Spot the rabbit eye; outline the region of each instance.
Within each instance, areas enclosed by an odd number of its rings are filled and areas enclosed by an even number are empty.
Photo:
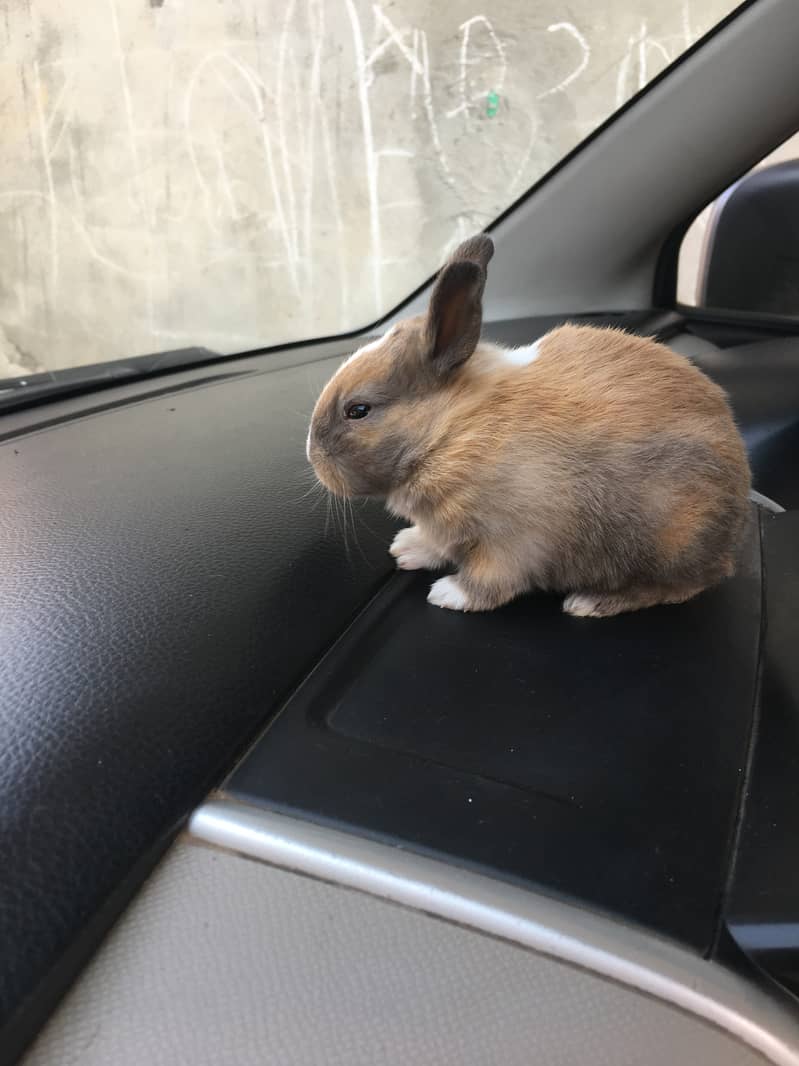
[[[353,403],[348,405],[345,411],[346,417],[349,419],[361,419],[367,416],[371,409],[371,405],[364,403]]]

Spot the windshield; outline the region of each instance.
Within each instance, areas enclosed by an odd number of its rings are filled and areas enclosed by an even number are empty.
[[[738,4],[732,0],[501,0],[483,9],[462,0],[439,5],[420,0],[285,0],[281,4],[250,0],[111,0],[91,10],[53,0],[6,5],[0,28],[0,120],[3,132],[0,166],[0,380],[188,347],[203,347],[222,354],[354,331],[382,317],[435,271],[450,247],[489,223],[611,114]]]

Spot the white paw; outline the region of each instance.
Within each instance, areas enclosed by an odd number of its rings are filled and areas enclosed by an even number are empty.
[[[600,597],[594,595],[582,593],[572,593],[565,598],[563,604],[563,611],[576,617],[589,617],[596,616],[597,611],[600,601]]]
[[[423,537],[416,527],[409,527],[402,530],[396,535],[389,549],[390,554],[396,559],[398,568],[405,570],[434,569],[440,565],[440,559],[425,545]]]
[[[433,605],[452,610],[464,611],[468,609],[468,599],[455,577],[447,576],[438,580],[432,585],[427,600]]]

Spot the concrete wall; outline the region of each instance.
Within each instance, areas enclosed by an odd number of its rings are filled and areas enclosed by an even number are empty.
[[[353,329],[381,315],[431,273],[456,239],[485,225],[637,89],[734,6],[737,0],[501,0],[487,6],[472,0],[220,0],[104,0],[79,5],[57,0],[0,0],[0,377],[198,344],[226,352]]]

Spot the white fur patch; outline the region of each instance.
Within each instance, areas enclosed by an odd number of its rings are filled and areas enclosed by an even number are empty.
[[[306,442],[306,457],[310,463],[310,452],[311,434],[311,430],[309,426]]]
[[[462,611],[467,609],[468,601],[466,595],[454,576],[446,576],[436,581],[431,588],[427,598],[429,603],[436,606],[452,610]]]
[[[597,609],[599,604],[599,596],[580,593],[572,593],[565,598],[563,604],[563,610],[567,613],[576,617],[589,617],[596,616]]]
[[[362,346],[346,359],[342,366],[343,367],[348,365],[361,356],[377,349],[381,347],[384,342],[394,333],[396,326],[392,326],[386,333],[377,339]]]
[[[473,373],[479,374],[495,372],[499,369],[516,368],[523,368],[530,365],[540,357],[543,337],[530,345],[513,349],[506,348],[489,342],[482,342],[477,348],[469,363]]]
[[[540,340],[530,345],[514,349],[503,349],[502,353],[504,361],[513,366],[522,367],[529,365],[538,359],[540,355]]]
[[[398,568],[403,570],[436,569],[441,566],[442,560],[438,553],[428,546],[423,535],[417,527],[409,527],[398,532],[389,549],[390,554],[396,559]]]

